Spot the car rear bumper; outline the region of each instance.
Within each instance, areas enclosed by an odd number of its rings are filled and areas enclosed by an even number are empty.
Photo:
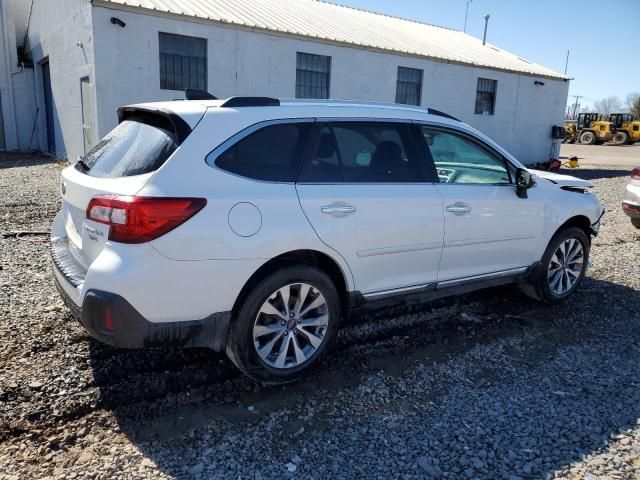
[[[68,283],[67,288],[72,286],[54,260],[55,273],[54,278],[56,286],[63,300],[70,309],[73,315],[84,327],[92,337],[107,344],[122,348],[180,347],[204,347],[219,351],[225,350],[228,334],[231,312],[218,312],[199,320],[168,322],[148,322],[123,296],[99,290],[89,290],[85,295],[81,306],[78,305],[64,287],[63,282]]]

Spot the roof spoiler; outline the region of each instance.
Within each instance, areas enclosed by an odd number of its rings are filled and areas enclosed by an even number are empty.
[[[181,144],[188,137],[192,130],[188,123],[177,114],[166,109],[155,109],[137,106],[125,106],[117,109],[118,119],[120,123],[131,117],[141,117],[144,123],[171,130],[175,133],[178,144]]]

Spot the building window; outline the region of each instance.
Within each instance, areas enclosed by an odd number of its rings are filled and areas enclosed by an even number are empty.
[[[303,53],[297,52],[296,80],[296,98],[329,99],[331,57],[327,56]]]
[[[396,103],[402,104],[415,105],[419,106],[421,103],[421,95],[423,74],[423,70],[403,67],[398,67],[396,97]]]
[[[490,115],[494,115],[495,100],[496,96],[497,80],[478,78],[475,110],[475,114]]]
[[[183,90],[190,88],[207,90],[207,58],[206,39],[171,34],[160,32],[159,37],[160,67],[160,89]]]

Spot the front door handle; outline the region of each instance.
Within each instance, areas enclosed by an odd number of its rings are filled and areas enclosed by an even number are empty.
[[[346,205],[339,205],[334,204],[321,207],[321,212],[325,214],[336,216],[345,216],[356,212],[356,208],[352,206]]]
[[[460,202],[456,202],[455,204],[447,206],[446,208],[447,212],[453,213],[457,215],[462,215],[468,213],[472,210],[470,206],[464,203]]]

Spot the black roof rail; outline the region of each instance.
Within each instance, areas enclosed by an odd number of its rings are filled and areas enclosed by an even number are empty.
[[[459,119],[448,114],[434,109],[428,108],[428,114],[440,116],[451,119],[456,121],[461,122]]]
[[[222,108],[245,107],[255,107],[276,106],[280,106],[280,100],[275,98],[265,97],[247,97],[237,96],[235,97],[231,97],[224,101],[220,106]]]
[[[188,88],[185,91],[185,96],[186,100],[217,100],[217,97],[203,90]]]

